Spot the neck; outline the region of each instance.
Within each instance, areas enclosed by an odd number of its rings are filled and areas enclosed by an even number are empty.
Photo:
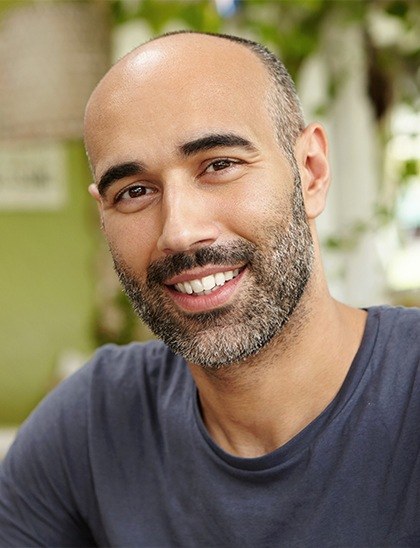
[[[277,337],[256,355],[242,362],[217,371],[208,371],[198,366],[189,364],[198,389],[203,420],[214,441],[227,452],[241,457],[257,457],[272,451],[287,442],[319,415],[334,398],[343,383],[361,341],[365,323],[365,313],[338,303],[329,296],[310,308],[302,304]]]

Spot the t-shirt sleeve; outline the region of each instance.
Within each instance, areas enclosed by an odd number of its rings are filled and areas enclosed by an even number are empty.
[[[89,376],[85,368],[63,383],[44,400],[24,424],[0,468],[0,547],[45,546],[95,546],[87,525],[92,501],[91,489],[87,488],[90,480],[87,440],[87,395],[89,388]]]

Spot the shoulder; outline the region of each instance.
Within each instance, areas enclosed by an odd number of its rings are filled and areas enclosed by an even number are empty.
[[[390,340],[400,344],[404,341],[413,343],[420,348],[420,308],[408,308],[400,306],[381,306],[369,308],[369,313],[377,316],[379,320],[379,330],[385,331]]]
[[[166,363],[180,360],[180,357],[173,354],[167,346],[161,340],[153,340],[143,343],[139,343],[135,342],[125,345],[107,344],[97,349],[86,366],[94,367],[109,364],[117,365],[123,369],[130,368],[134,366],[145,367],[149,369],[156,367],[160,367]]]
[[[162,402],[174,393],[182,399],[191,383],[185,382],[189,373],[184,361],[157,340],[144,344],[132,344],[125,346],[108,345],[100,348],[86,365],[62,383],[43,400],[23,425],[0,470],[0,530],[15,521],[15,517],[24,513],[28,523],[42,521],[39,531],[67,528],[66,522],[77,507],[77,514],[87,520],[96,507],[95,493],[92,489],[92,473],[98,474],[101,466],[106,468],[105,476],[116,464],[112,461],[110,447],[118,447],[119,453],[129,454],[135,439],[150,440],[159,429]],[[37,501],[32,506],[27,504],[29,500]]]
[[[114,397],[119,394],[125,398],[130,393],[139,393],[166,389],[189,375],[184,359],[176,355],[164,344],[160,341],[151,341],[147,343],[133,343],[124,346],[120,346],[112,344],[106,345],[98,349],[90,361],[73,379],[69,379],[69,390],[74,390],[73,385],[81,383],[89,390],[89,398],[99,393]]]
[[[411,322],[415,322],[420,323],[420,308],[416,307],[393,306],[389,305],[384,305],[380,306],[375,306],[368,309],[372,311],[376,312],[383,317],[388,319],[395,320],[405,320]]]
[[[192,380],[189,371],[183,358],[172,353],[170,349],[160,341],[152,341],[143,344],[133,343],[123,346],[107,345],[99,349],[87,365],[65,383],[62,388],[70,394],[79,393],[79,385],[83,385],[84,398],[87,402],[87,413],[90,420],[95,422],[102,421],[108,416],[113,421],[123,420],[124,415],[129,415],[131,410],[135,409],[135,416],[144,418],[153,416],[156,409],[166,398],[175,394],[181,398],[187,388],[191,386]]]
[[[84,446],[89,430],[89,423],[94,419],[103,418],[109,413],[116,415],[126,412],[128,406],[142,402],[145,408],[162,393],[172,390],[174,385],[182,385],[189,373],[184,361],[181,357],[174,355],[161,341],[152,341],[143,344],[135,343],[124,346],[106,345],[98,349],[88,363],[70,377],[59,384],[38,406],[22,426],[18,439],[50,441],[60,439],[64,432],[73,444]]]
[[[371,370],[378,373],[382,387],[384,379],[388,379],[390,391],[395,395],[398,391],[396,387],[400,387],[403,392],[407,392],[410,385],[411,391],[417,394],[420,389],[419,380],[417,372],[420,366],[420,309],[387,306],[369,308],[368,325],[367,331],[373,343],[373,350],[370,361]]]

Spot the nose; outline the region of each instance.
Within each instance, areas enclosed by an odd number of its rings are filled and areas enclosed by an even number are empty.
[[[219,236],[220,232],[216,219],[212,218],[212,209],[201,191],[189,188],[190,189],[175,189],[164,192],[162,199],[162,229],[157,245],[158,250],[166,254],[189,251],[215,242]]]

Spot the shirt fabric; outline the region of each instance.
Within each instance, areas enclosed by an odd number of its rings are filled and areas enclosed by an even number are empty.
[[[88,365],[57,387],[27,420],[2,465],[0,476],[0,546],[233,547],[341,547],[420,546],[420,310],[375,306],[369,310],[363,340],[339,393],[320,415],[284,446],[260,458],[240,458],[226,453],[212,441],[202,421],[197,403],[197,390],[184,360],[158,341],[121,347],[108,345],[99,350]]]

